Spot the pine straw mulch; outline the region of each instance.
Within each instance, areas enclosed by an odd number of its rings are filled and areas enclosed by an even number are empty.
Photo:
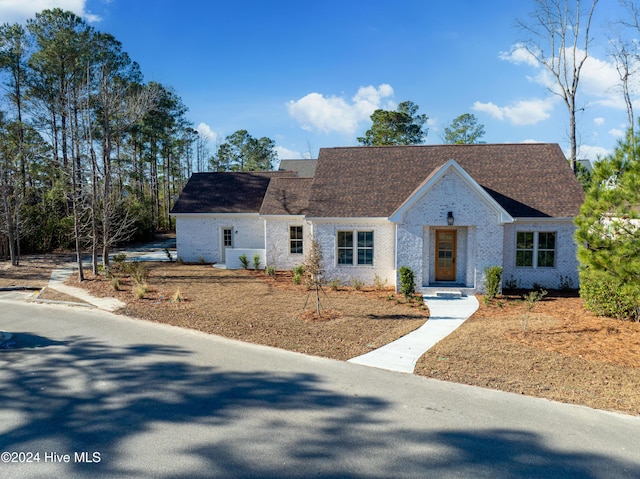
[[[579,297],[555,296],[547,297],[536,305],[530,315],[526,331],[523,332],[525,305],[520,296],[503,297],[491,301],[490,305],[481,304],[480,309],[456,331],[425,354],[418,362],[415,373],[429,377],[588,406],[601,409],[615,410],[635,415],[640,415],[640,324],[595,316],[584,308],[584,303]]]
[[[430,377],[636,415],[640,415],[640,324],[598,317],[585,310],[583,301],[577,297],[550,294],[538,303],[531,313],[526,332],[522,332],[525,307],[520,295],[504,296],[485,305],[480,297],[481,308],[456,331],[435,346],[419,360],[415,373]],[[104,277],[92,278],[81,285],[97,295],[116,296],[128,304],[123,313],[139,318],[187,327],[236,339],[342,360],[356,356],[394,340],[423,324],[427,312],[396,303],[396,297],[387,291],[326,290],[328,297],[321,296],[324,313],[335,316],[319,322],[314,316],[315,296],[311,297],[304,313],[302,308],[308,293],[304,287],[293,285],[289,277],[280,274],[276,279],[252,272],[219,270],[206,265],[185,265],[159,263],[150,265],[149,290],[144,299],[135,299],[130,278],[122,278],[122,291],[114,292]],[[40,258],[31,269],[26,258],[20,267],[14,268],[0,262],[0,286],[32,285],[36,282],[46,285],[55,260],[45,267]],[[176,292],[180,292],[181,301],[171,301]]]
[[[419,300],[408,304],[388,290],[340,288],[337,292],[326,288],[320,292],[321,318],[316,317],[316,291],[310,291],[303,285],[294,285],[290,274],[279,274],[273,277],[255,271],[217,269],[209,265],[192,265],[172,263],[148,263],[147,294],[141,299],[135,299],[131,277],[119,277],[120,291],[115,291],[103,276],[93,277],[90,273],[81,285],[74,280],[74,285],[89,289],[95,296],[114,296],[126,303],[124,314],[142,319],[185,327],[240,340],[308,354],[344,360],[363,354],[401,337],[421,326],[428,317],[428,311]]]

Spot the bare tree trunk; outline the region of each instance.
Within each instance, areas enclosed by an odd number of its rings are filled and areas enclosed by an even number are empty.
[[[549,88],[552,93],[561,97],[569,113],[569,131],[571,150],[569,162],[575,173],[578,150],[578,144],[576,124],[576,100],[582,67],[588,57],[588,51],[591,40],[590,29],[594,11],[599,0],[592,0],[588,13],[584,14],[581,10],[581,0],[535,0],[536,6],[530,15],[530,21],[519,21],[520,29],[533,36],[525,41],[524,46],[529,55],[551,74],[555,82],[555,88]]]

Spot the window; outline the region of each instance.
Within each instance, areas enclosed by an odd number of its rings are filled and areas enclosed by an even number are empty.
[[[516,266],[525,267],[533,267],[534,245],[534,234],[530,232],[517,232],[516,259]]]
[[[290,226],[290,234],[289,238],[290,242],[290,254],[303,254],[303,226]]]
[[[542,233],[542,232],[538,234],[538,244],[537,261],[538,267],[555,267],[555,233],[548,232]]]
[[[337,263],[340,265],[354,265],[354,260],[356,265],[373,265],[373,231],[360,231],[356,232],[350,231],[337,231]]]
[[[555,266],[556,232],[517,232],[516,245],[516,267],[550,268]]]
[[[337,233],[338,257],[338,265],[353,265],[353,232],[347,231],[341,231]]]

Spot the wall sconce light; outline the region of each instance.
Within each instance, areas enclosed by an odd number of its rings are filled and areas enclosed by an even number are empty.
[[[449,211],[447,215],[447,222],[448,226],[453,226],[454,222],[454,218],[453,213],[452,211]]]

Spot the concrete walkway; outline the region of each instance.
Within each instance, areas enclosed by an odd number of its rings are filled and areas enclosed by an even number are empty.
[[[456,329],[478,309],[479,304],[475,296],[466,296],[468,297],[454,298],[424,297],[430,312],[429,319],[423,326],[403,337],[378,349],[349,360],[349,362],[398,372],[413,373],[416,363],[421,356],[438,342]]]
[[[107,311],[113,312],[126,306],[123,302],[115,298],[99,298],[92,295],[87,291],[81,288],[66,285],[65,282],[76,270],[75,264],[71,264],[67,266],[53,270],[47,287],[77,298],[90,304],[97,308]]]

